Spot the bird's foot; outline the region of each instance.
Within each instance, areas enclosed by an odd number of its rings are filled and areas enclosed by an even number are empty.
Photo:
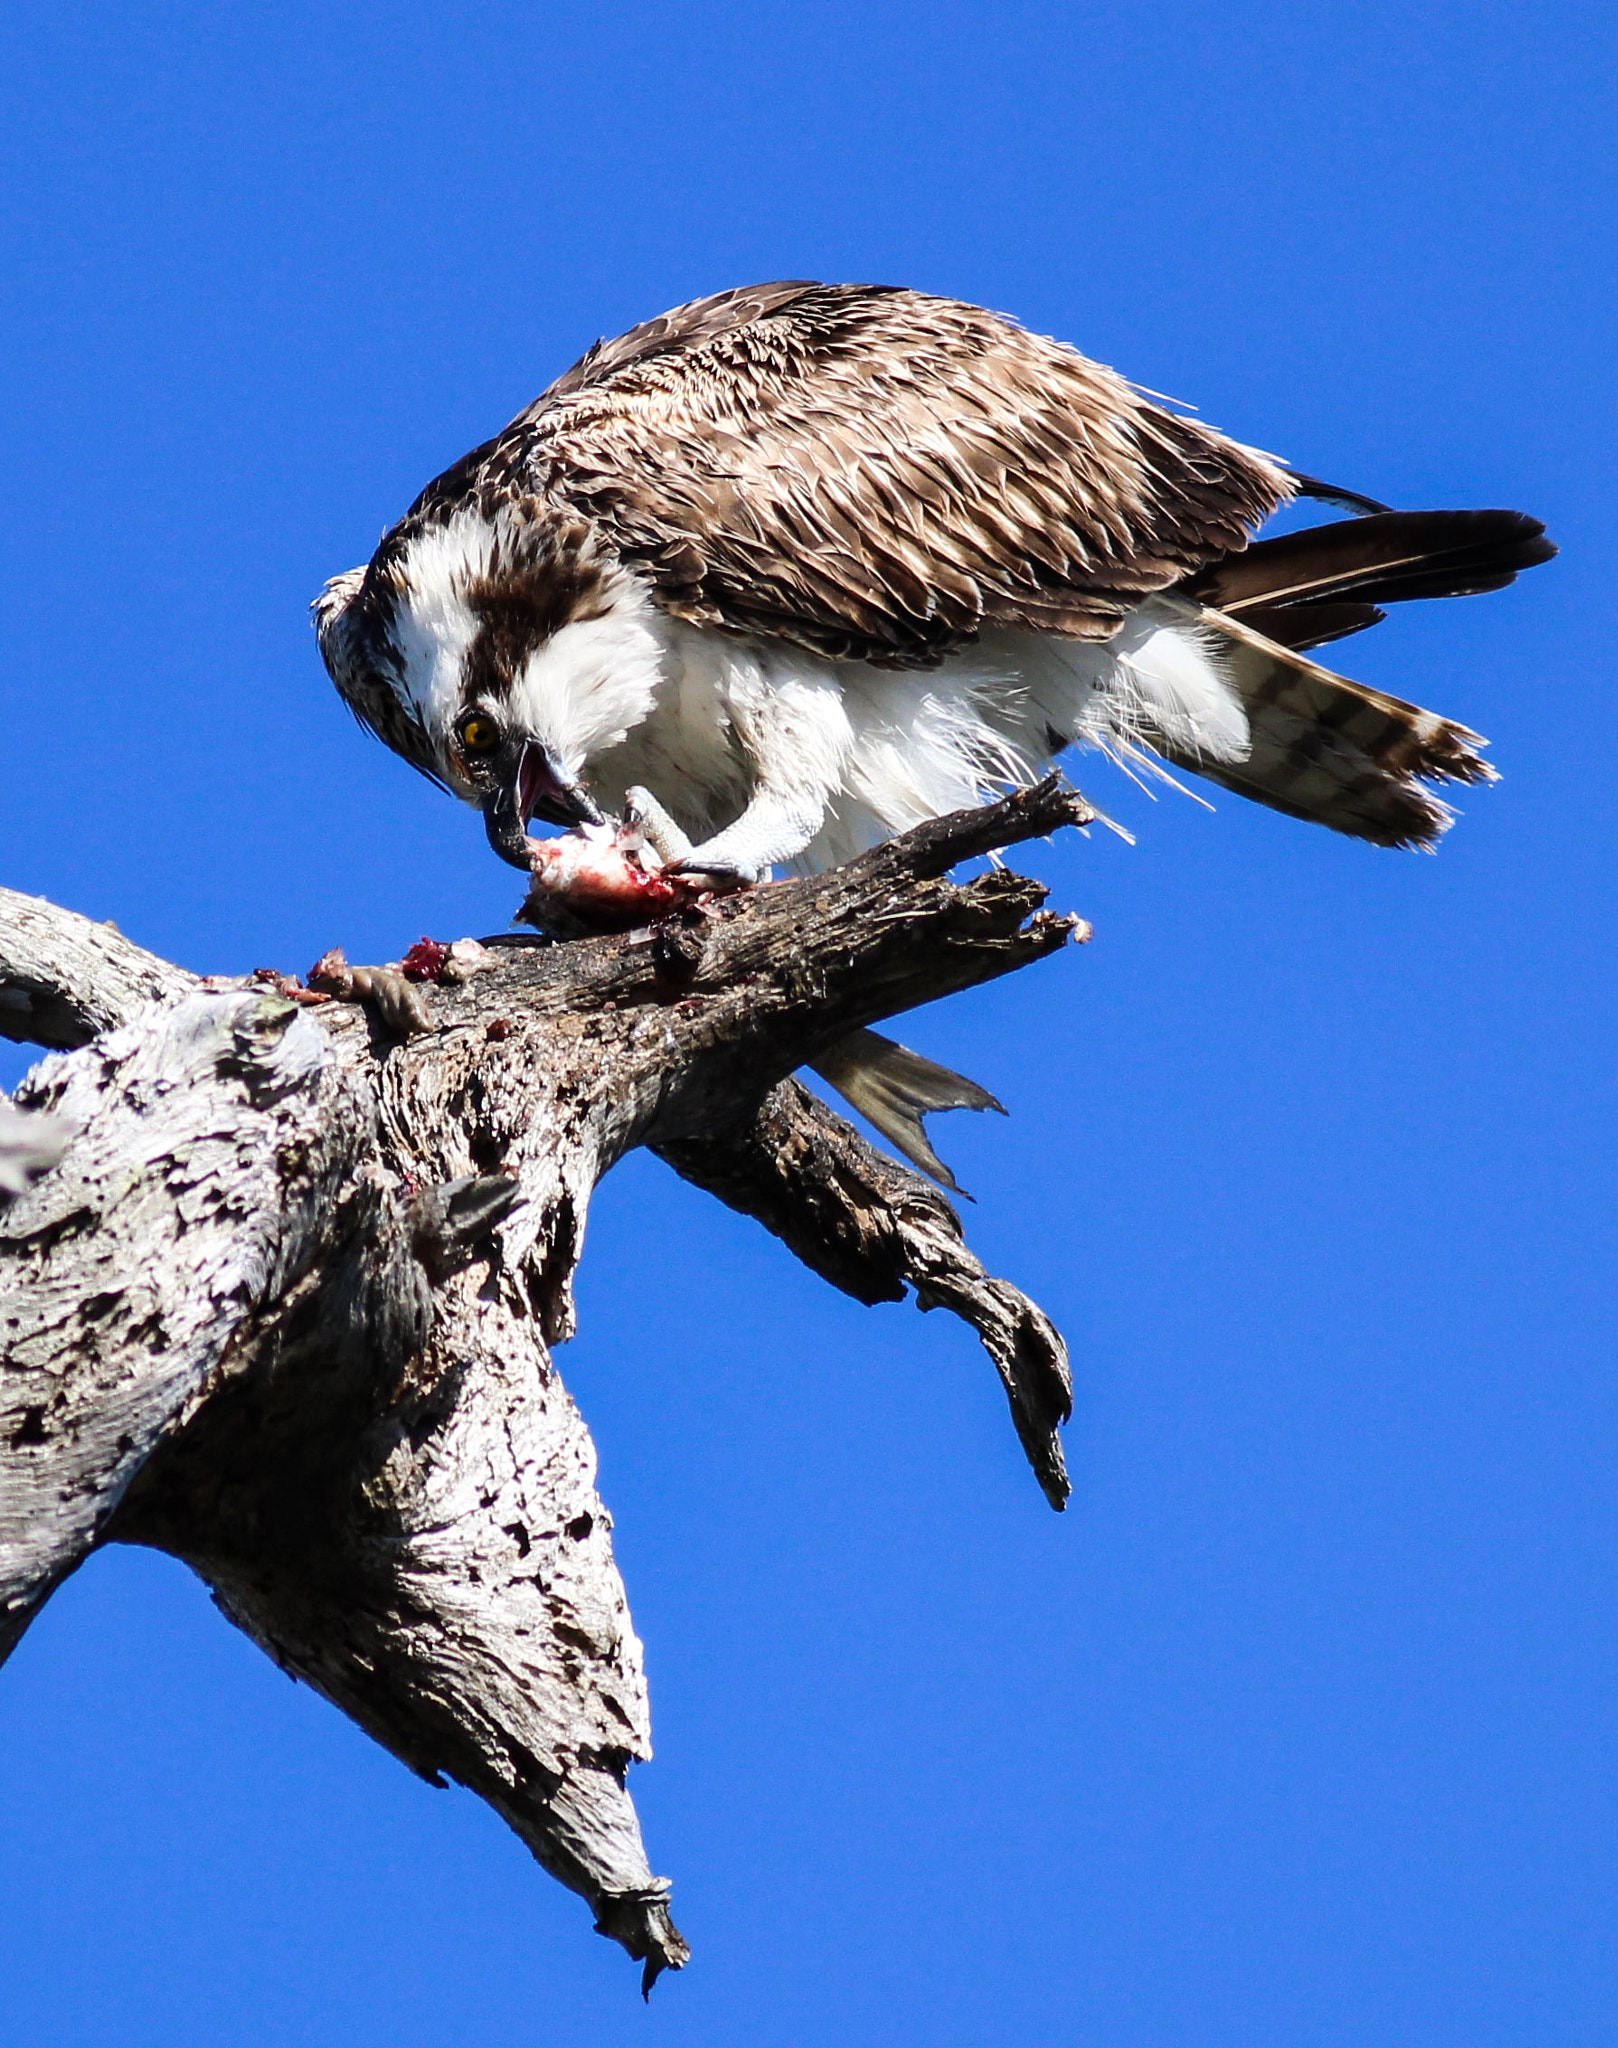
[[[693,842],[652,793],[642,786],[632,786],[625,793],[624,827],[638,831],[656,854],[661,865],[676,863],[693,852]]]
[[[658,857],[662,879],[681,883],[704,894],[726,894],[758,884],[763,872],[740,866],[730,859],[707,858],[650,792],[639,785],[626,791],[625,830],[637,831]]]

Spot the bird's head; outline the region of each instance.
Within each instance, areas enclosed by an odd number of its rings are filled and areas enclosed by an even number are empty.
[[[503,859],[526,871],[530,865],[530,820],[564,827],[606,822],[586,782],[590,759],[622,739],[650,711],[661,648],[646,605],[620,570],[600,567],[570,529],[546,533],[543,549],[526,533],[520,549],[492,522],[460,520],[384,543],[370,569],[334,579],[313,606],[323,657],[340,691],[365,725],[429,776],[481,810],[490,844]]]
[[[450,786],[481,809],[490,845],[508,863],[526,871],[531,865],[527,827],[534,818],[556,826],[603,825],[607,822],[577,769],[571,768],[554,741],[526,729],[524,720],[506,703],[475,695],[439,739],[440,754]]]

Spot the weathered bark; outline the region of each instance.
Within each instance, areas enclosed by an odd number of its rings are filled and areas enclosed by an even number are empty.
[[[425,1027],[399,1041],[371,1009],[308,1006],[290,986],[198,980],[69,912],[0,891],[0,1032],[74,1050],[47,1061],[22,1084],[16,1106],[58,1120],[0,1213],[0,1657],[63,1577],[104,1541],[149,1543],[192,1564],[234,1621],[420,1773],[475,1788],[653,1976],[686,1959],[624,1785],[629,1762],[651,1754],[645,1683],[584,1426],[549,1356],[573,1328],[572,1279],[593,1184],[627,1148],[647,1143],[683,1175],[761,1221],[814,1269],[857,1298],[948,1306],[975,1326],[1003,1378],[1021,1439],[1053,1506],[1067,1495],[1056,1429],[1070,1406],[1065,1349],[1041,1311],[971,1257],[949,1202],[786,1078],[850,1031],[1045,957],[1085,928],[1041,911],[1041,888],[1002,869],[952,884],[953,864],[1092,815],[1054,781],[1004,802],[928,825],[831,875],[750,892],[646,931],[552,947],[520,940],[457,948],[441,980],[400,1002],[398,978],[332,970],[334,986],[381,995],[392,1022]],[[62,1162],[28,1185],[67,1133]]]
[[[174,999],[196,984],[196,977],[129,942],[110,924],[98,924],[38,898],[0,887],[0,1037],[55,1049],[77,1048],[126,1020],[145,1001]]]

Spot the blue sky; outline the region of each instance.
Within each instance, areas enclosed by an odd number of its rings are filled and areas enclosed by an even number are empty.
[[[658,1752],[634,1790],[696,1959],[641,2009],[632,1968],[469,1794],[430,1792],[232,1632],[178,1565],[112,1552],[66,1587],[0,1678],[0,2032],[19,2048],[701,2044],[1103,2048],[1561,2048],[1615,2037],[1614,1517],[1611,656],[1615,35],[1596,6],[968,5],[360,8],[59,5],[9,19],[3,64],[0,661],[8,755],[1,880],[81,908],[200,970],[304,966],[334,941],[362,959],[505,922],[514,886],[465,814],[356,731],[320,671],[304,608],[448,462],[498,427],[589,342],[696,294],[775,275],[900,281],[1006,308],[1306,467],[1402,505],[1514,504],[1547,519],[1565,554],[1503,596],[1421,609],[1337,650],[1344,668],[1488,733],[1505,780],[1476,794],[1438,859],[1381,854],[1226,799],[1151,803],[1097,765],[1075,771],[1140,837],[1034,848],[1026,858],[1098,931],[1091,948],[906,1021],[905,1037],[992,1085],[1014,1116],[934,1126],[978,1204],[972,1240],[1067,1330],[1079,1377],[1070,1512],[1050,1515],[1021,1461],[991,1369],[959,1326],[836,1298],[752,1227],[635,1157],[601,1189],[563,1371],[591,1422],[652,1681]]]

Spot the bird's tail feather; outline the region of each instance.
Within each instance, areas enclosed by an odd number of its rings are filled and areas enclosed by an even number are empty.
[[[1418,599],[1478,594],[1508,586],[1520,571],[1547,561],[1558,552],[1538,520],[1503,508],[1486,510],[1385,512],[1314,527],[1260,542],[1211,564],[1179,587],[1179,593],[1239,619],[1274,642],[1300,651],[1380,622],[1385,604]]]
[[[1432,849],[1455,815],[1425,784],[1435,782],[1481,783],[1497,778],[1478,750],[1487,743],[1476,733],[1451,720],[1342,677],[1265,636],[1238,618],[1204,608],[1195,621],[1247,716],[1251,745],[1245,760],[1217,762],[1179,752],[1171,742],[1156,742],[1169,761],[1269,807],[1381,845]]]

